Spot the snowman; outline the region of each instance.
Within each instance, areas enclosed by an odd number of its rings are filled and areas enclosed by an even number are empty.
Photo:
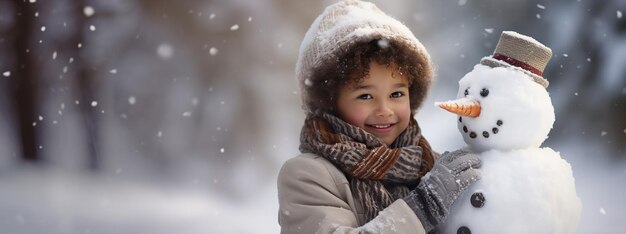
[[[576,229],[580,216],[582,205],[576,191],[570,164],[560,157],[559,153],[547,147],[539,148],[547,136],[555,120],[554,110],[547,89],[548,81],[542,77],[542,73],[552,54],[550,49],[530,37],[506,30],[502,33],[493,55],[486,57],[459,81],[458,99],[435,104],[440,107],[460,116],[457,120],[458,128],[468,146],[464,149],[479,154],[482,160],[481,179],[461,194],[451,208],[448,218],[438,229],[442,233],[573,233]]]

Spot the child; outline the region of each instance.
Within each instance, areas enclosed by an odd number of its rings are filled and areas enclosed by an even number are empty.
[[[433,69],[428,53],[407,27],[379,10],[374,4],[353,0],[346,0],[330,6],[313,22],[302,43],[296,71],[302,92],[303,107],[307,115],[301,134],[300,155],[287,161],[283,166],[278,178],[279,220],[283,233],[422,233],[432,230],[446,218],[449,208],[459,194],[480,177],[476,169],[481,163],[476,155],[459,151],[436,158],[413,116],[425,97],[433,75]]]

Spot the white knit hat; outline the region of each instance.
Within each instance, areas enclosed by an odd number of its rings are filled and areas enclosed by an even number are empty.
[[[424,97],[433,77],[433,67],[428,53],[423,46],[407,27],[400,22],[384,13],[373,3],[355,0],[344,0],[327,7],[322,14],[317,17],[307,32],[300,47],[298,59],[296,66],[296,74],[302,94],[305,110],[310,110],[311,106],[306,106],[308,96],[307,88],[320,83],[312,75],[314,70],[331,61],[336,61],[339,53],[349,50],[353,45],[370,42],[374,40],[382,40],[409,48],[408,54],[414,54],[419,58],[420,64],[416,64],[422,71],[423,76],[419,82],[422,87]]]

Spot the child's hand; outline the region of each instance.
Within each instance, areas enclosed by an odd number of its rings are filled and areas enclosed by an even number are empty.
[[[461,150],[451,152],[445,152],[435,163],[432,170],[423,177],[416,189],[403,199],[414,211],[427,232],[433,229],[445,220],[449,212],[449,208],[462,192],[475,182],[480,179],[480,171],[476,169],[482,164],[479,156],[470,152]]]

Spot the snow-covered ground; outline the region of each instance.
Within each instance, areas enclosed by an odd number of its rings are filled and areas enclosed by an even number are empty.
[[[260,191],[251,191],[249,200],[237,202],[215,196],[215,192],[203,190],[186,190],[166,185],[137,180],[121,179],[114,175],[106,175],[56,169],[17,167],[10,171],[0,172],[0,221],[1,233],[27,233],[31,234],[42,233],[144,233],[148,234],[195,233],[279,233],[277,221],[277,203],[275,186],[270,186]]]

